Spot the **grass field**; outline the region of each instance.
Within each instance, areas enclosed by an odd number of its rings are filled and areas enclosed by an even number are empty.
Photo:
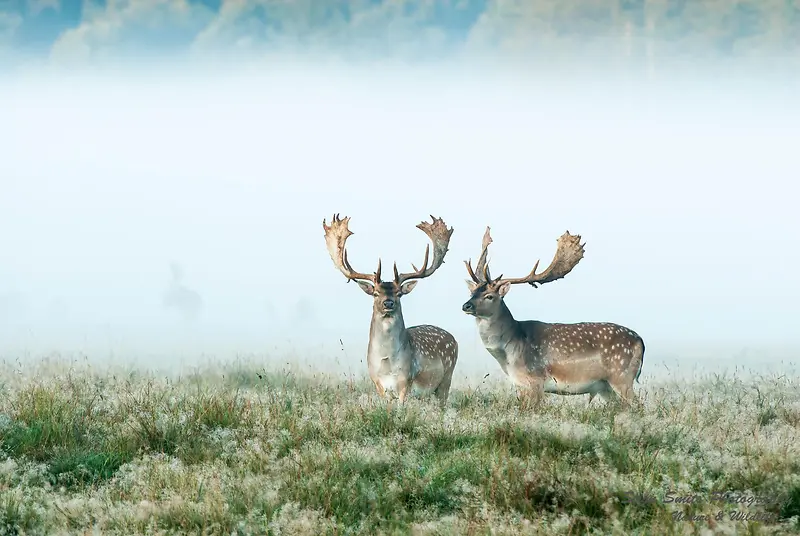
[[[31,366],[7,365],[0,375],[0,534],[491,534],[792,534],[800,530],[800,377],[771,377],[745,381],[734,376],[697,378],[690,384],[668,383],[637,385],[644,406],[623,413],[599,400],[587,407],[588,397],[550,397],[539,411],[523,410],[506,383],[453,391],[444,412],[432,401],[413,400],[404,407],[379,402],[368,380],[264,370],[244,362],[172,378],[126,369],[98,371],[85,363],[43,361]],[[739,493],[752,503],[724,501],[713,492]]]

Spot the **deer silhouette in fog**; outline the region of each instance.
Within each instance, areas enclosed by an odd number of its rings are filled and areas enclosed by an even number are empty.
[[[184,276],[184,272],[181,266],[174,262],[170,264],[170,269],[172,278],[167,289],[163,294],[162,303],[165,308],[177,310],[186,320],[193,320],[197,318],[202,310],[204,305],[202,297],[195,291],[186,286],[183,282]]]

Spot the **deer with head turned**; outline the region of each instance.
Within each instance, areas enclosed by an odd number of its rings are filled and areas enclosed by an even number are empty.
[[[551,263],[545,270],[537,274],[539,260],[528,275],[520,278],[491,277],[487,259],[488,247],[492,242],[488,226],[483,239],[481,254],[474,270],[470,261],[464,261],[471,279],[466,281],[472,297],[461,306],[464,313],[474,316],[483,345],[518,389],[531,395],[535,402],[540,401],[544,393],[564,395],[589,394],[589,404],[598,393],[606,401],[616,394],[627,407],[634,399],[633,382],[638,380],[642,368],[645,346],[642,338],[635,332],[621,325],[606,322],[550,323],[532,320],[519,321],[514,318],[504,300],[512,285],[526,283],[534,287],[564,278],[584,256],[584,244],[579,243],[582,237],[565,232],[558,240],[557,250]]]
[[[374,298],[367,354],[368,372],[380,396],[386,398],[389,393],[396,394],[402,404],[410,393],[427,395],[435,394],[442,406],[446,404],[458,355],[458,345],[453,335],[438,326],[430,325],[419,325],[406,328],[401,307],[401,298],[412,291],[420,279],[429,277],[443,264],[453,230],[448,228],[442,219],[431,216],[433,223],[422,222],[416,226],[429,237],[433,245],[433,261],[428,267],[430,245],[426,247],[422,268],[418,270],[412,263],[413,273],[399,273],[395,262],[393,281],[381,281],[381,259],[374,274],[356,272],[349,263],[344,242],[354,233],[348,229],[349,217],[341,218],[336,214],[329,225],[323,220],[327,248],[334,265],[349,281],[355,280],[363,292]]]

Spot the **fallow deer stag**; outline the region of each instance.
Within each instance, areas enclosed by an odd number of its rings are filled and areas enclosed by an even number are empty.
[[[464,261],[472,281],[466,280],[472,297],[462,305],[462,311],[475,317],[481,339],[486,350],[496,359],[503,371],[518,388],[529,393],[536,403],[541,400],[544,393],[564,395],[589,394],[589,404],[598,393],[606,401],[615,392],[626,407],[634,400],[633,382],[638,380],[642,368],[645,346],[642,338],[631,329],[612,323],[591,322],[571,323],[547,323],[533,320],[517,321],[503,300],[513,284],[527,283],[534,287],[563,278],[577,265],[584,255],[584,244],[580,243],[581,235],[572,235],[567,231],[558,240],[558,248],[551,263],[543,272],[536,274],[539,260],[527,276],[520,278],[491,278],[487,258],[488,247],[492,242],[488,226],[483,239],[481,254],[474,270],[470,261]]]
[[[443,407],[447,402],[452,377],[458,356],[458,345],[453,335],[441,328],[433,325],[421,325],[405,328],[400,299],[414,289],[420,279],[429,277],[443,264],[453,229],[448,229],[443,220],[432,216],[433,223],[423,222],[417,225],[430,239],[433,244],[433,262],[428,266],[430,246],[426,247],[423,265],[419,271],[412,263],[413,273],[398,273],[396,262],[394,266],[394,277],[392,281],[381,281],[381,260],[374,274],[361,273],[354,271],[348,260],[345,244],[348,237],[354,233],[348,229],[349,217],[341,218],[336,214],[329,225],[323,220],[327,248],[335,266],[349,281],[353,279],[366,294],[373,297],[373,307],[367,355],[368,372],[380,396],[385,398],[388,392],[395,394],[403,404],[409,392],[426,395],[435,394]]]

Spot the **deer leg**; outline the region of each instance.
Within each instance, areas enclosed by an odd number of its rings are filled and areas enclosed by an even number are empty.
[[[449,396],[449,392],[452,379],[452,371],[448,372],[434,391],[434,393],[438,399],[441,407],[444,408],[446,405]]]
[[[632,381],[627,381],[627,378],[624,380],[609,382],[610,387],[617,396],[624,410],[627,409],[636,401],[636,396],[633,390]]]
[[[531,409],[538,410],[541,406],[544,396],[543,382],[538,381],[534,381],[521,390],[522,398],[522,405],[524,409]]]
[[[401,405],[404,405],[407,395],[408,391],[408,387],[409,387],[407,383],[402,383],[404,384],[398,385],[398,398]]]
[[[590,393],[589,405],[595,397],[599,395],[603,401],[607,402],[611,399],[614,394],[614,392],[608,382],[603,382],[604,386],[600,389],[596,391]]]
[[[381,398],[385,398],[385,391],[383,387],[378,380],[373,378],[373,382],[375,385],[378,393]]]
[[[603,401],[608,401],[610,397],[610,391],[604,390],[599,390],[601,391],[593,392],[589,393],[589,399],[587,407],[591,405],[592,401],[598,394]]]

